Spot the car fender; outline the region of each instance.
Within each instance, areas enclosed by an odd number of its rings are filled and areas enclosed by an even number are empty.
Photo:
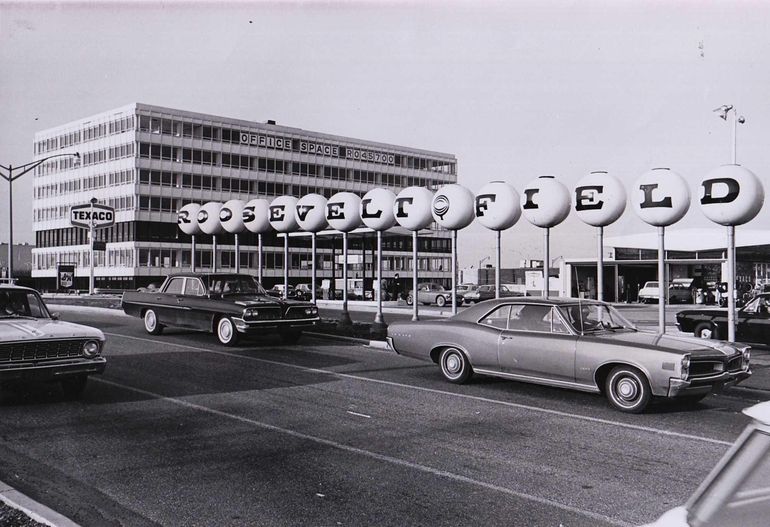
[[[430,353],[431,358],[434,363],[438,364],[439,356],[441,350],[445,348],[452,347],[460,350],[469,362],[471,361],[470,355],[465,347],[456,343],[448,342],[444,341],[436,344],[431,348]]]
[[[654,395],[666,395],[667,390],[656,390],[656,383],[648,368],[641,364],[635,361],[631,361],[626,359],[620,360],[607,360],[597,365],[592,374],[592,378],[594,383],[603,394],[604,386],[606,378],[611,370],[617,366],[627,366],[635,368],[641,371],[645,376]]]

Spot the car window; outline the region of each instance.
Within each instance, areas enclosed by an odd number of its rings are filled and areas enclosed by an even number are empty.
[[[7,291],[0,291],[0,318],[22,316],[40,318],[47,318],[48,315],[42,302],[36,293],[22,290],[11,290]]]
[[[506,329],[507,327],[511,306],[507,305],[499,307],[490,313],[479,322],[486,326],[494,327],[500,329]]]
[[[181,277],[176,278],[172,278],[169,283],[165,291],[166,293],[175,294],[181,294],[182,292],[184,279]]]
[[[511,310],[508,328],[510,330],[532,331],[543,332],[551,332],[551,306],[543,305],[514,305]]]
[[[200,280],[196,278],[188,278],[185,285],[185,289],[184,294],[190,296],[202,296],[205,294],[205,290]]]
[[[556,308],[552,308],[545,320],[551,323],[551,332],[559,334],[570,334],[569,330],[557,312]]]

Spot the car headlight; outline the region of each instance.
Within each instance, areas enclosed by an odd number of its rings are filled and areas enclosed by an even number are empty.
[[[682,358],[680,368],[680,375],[682,380],[687,379],[689,374],[690,360],[690,355],[684,355]]]
[[[246,320],[253,320],[258,318],[259,314],[259,310],[256,308],[246,308],[243,312],[243,319]]]
[[[750,363],[751,352],[751,348],[746,348],[742,350],[742,370],[746,371],[749,369]]]
[[[100,349],[100,345],[98,341],[90,340],[84,343],[82,349],[84,356],[89,357],[94,357],[99,355]]]
[[[307,315],[314,316],[318,314],[318,310],[317,307],[309,307],[305,308],[305,314]]]

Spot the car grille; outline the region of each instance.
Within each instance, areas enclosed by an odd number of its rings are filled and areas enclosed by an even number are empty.
[[[260,321],[265,320],[277,320],[281,318],[280,313],[280,308],[277,307],[273,308],[258,308],[259,314],[256,320]]]
[[[702,377],[720,374],[726,371],[734,372],[742,370],[742,357],[741,355],[730,358],[726,358],[723,360],[714,360],[692,361],[690,365],[689,372],[689,377]]]
[[[286,312],[286,319],[300,319],[309,318],[310,316],[305,313],[306,307],[289,307]]]
[[[78,357],[82,355],[83,346],[86,340],[41,340],[26,342],[19,342],[0,344],[0,363],[6,363],[16,361],[23,361]]]

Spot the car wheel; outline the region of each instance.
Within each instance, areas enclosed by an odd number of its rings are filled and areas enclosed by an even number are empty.
[[[711,324],[706,322],[704,322],[697,325],[694,330],[694,335],[699,338],[706,339],[711,339],[716,338],[716,332]]]
[[[82,395],[87,383],[87,375],[79,375],[61,380],[62,391],[67,399],[77,399]]]
[[[458,384],[464,383],[470,378],[473,373],[472,367],[463,353],[456,348],[446,348],[441,353],[439,359],[442,375],[450,382]]]
[[[164,326],[159,323],[156,313],[152,309],[148,309],[144,315],[144,323],[145,329],[149,334],[154,335],[158,335],[162,333]]]
[[[614,408],[623,412],[632,413],[641,413],[646,407],[651,399],[651,391],[648,381],[642,372],[635,368],[627,366],[618,366],[613,369],[607,378],[605,386],[607,399]]]
[[[238,333],[232,320],[228,317],[223,317],[218,320],[216,327],[216,335],[219,342],[226,346],[234,346],[238,340]]]
[[[411,306],[413,303],[413,299],[411,295],[409,295],[408,297],[407,295],[406,301],[407,305]]]
[[[284,344],[294,344],[300,339],[302,335],[302,330],[298,331],[292,331],[280,332],[280,336]]]
[[[437,298],[436,296],[436,303],[438,307],[444,307],[446,304],[446,298],[442,296],[438,296]]]

